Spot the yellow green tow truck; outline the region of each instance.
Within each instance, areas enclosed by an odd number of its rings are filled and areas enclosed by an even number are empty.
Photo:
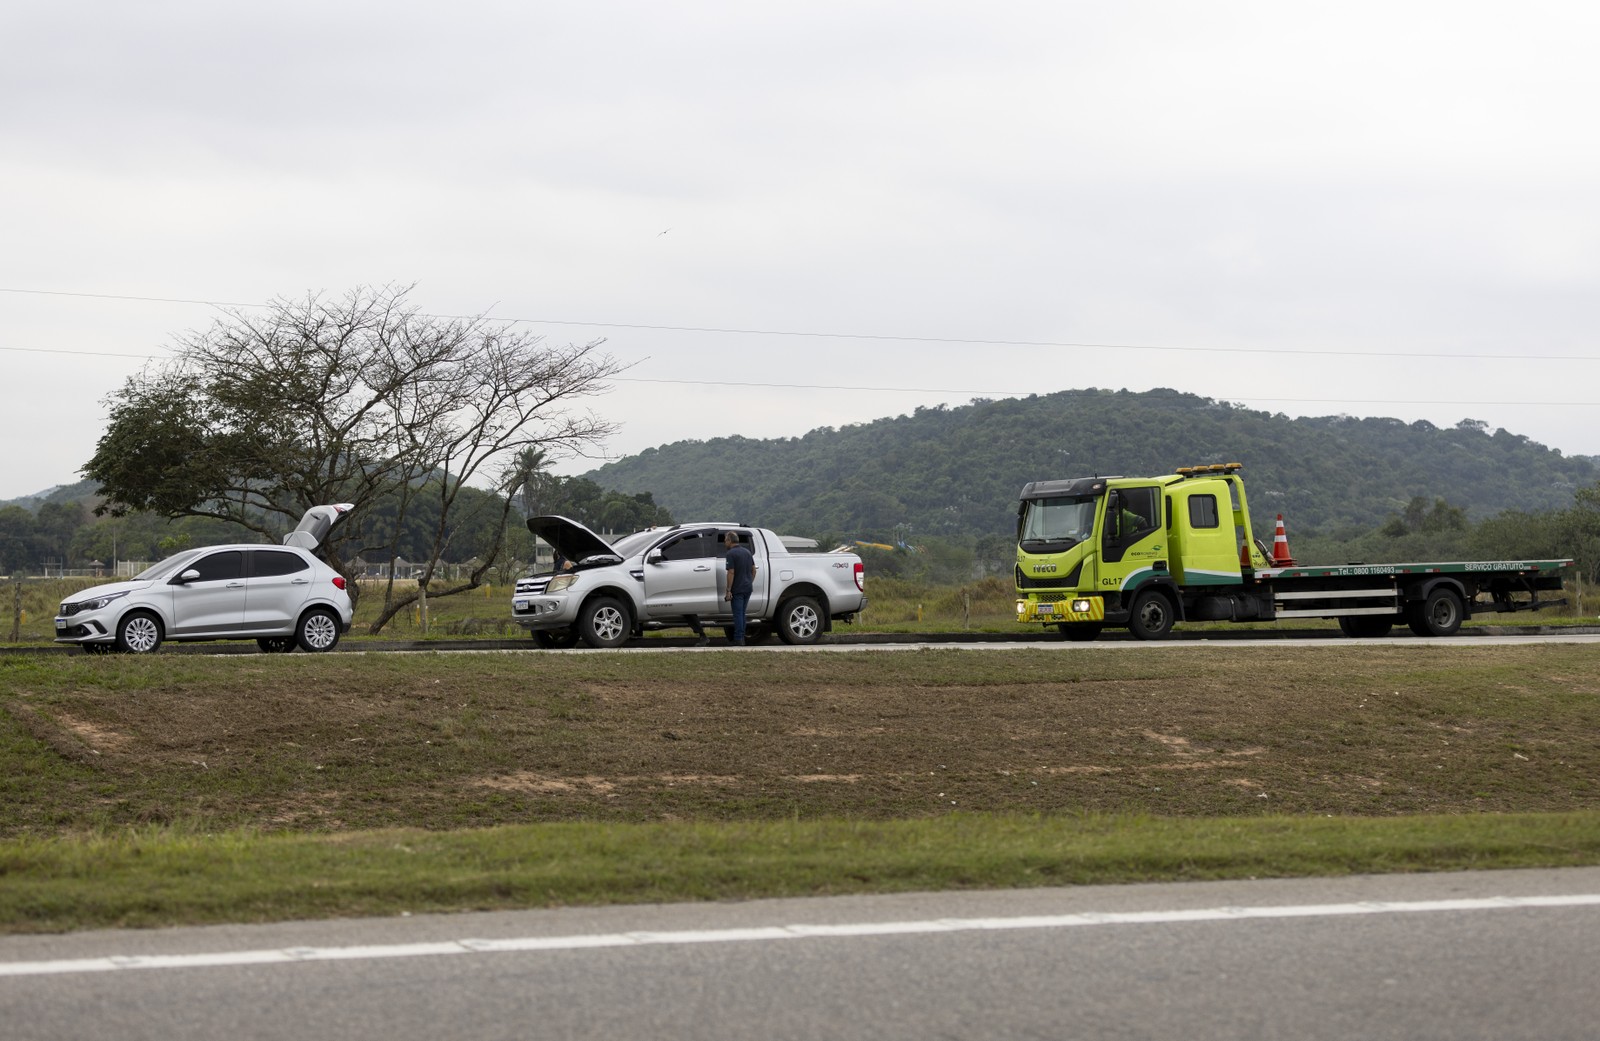
[[[1179,621],[1272,621],[1284,619],[1334,618],[1347,637],[1380,637],[1401,623],[1420,636],[1452,636],[1472,613],[1534,610],[1567,602],[1540,594],[1561,589],[1574,560],[1502,561],[1304,566],[1290,557],[1281,514],[1271,545],[1254,536],[1239,462],[1178,468],[1173,474],[1150,478],[1096,477],[1030,482],[1019,495],[1015,581],[1017,622],[1056,627],[1066,639],[1092,640],[1108,627],[1126,627],[1139,639],[1164,639]]]

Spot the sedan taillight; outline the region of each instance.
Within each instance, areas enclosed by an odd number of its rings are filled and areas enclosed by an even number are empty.
[[[345,578],[341,576],[335,576],[332,580],[334,585],[339,589],[344,590],[348,587]]]

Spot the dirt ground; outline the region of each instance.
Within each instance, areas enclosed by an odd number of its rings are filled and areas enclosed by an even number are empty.
[[[1572,810],[1600,806],[1600,660],[1588,648],[1537,649],[1359,654],[1330,647],[1285,653],[1187,650],[1148,655],[1086,651],[958,652],[789,656],[759,653],[607,658],[509,655],[237,658],[184,661],[77,660],[17,675],[14,692],[0,697],[7,788],[0,835],[180,821],[202,827],[327,830],[395,825],[452,828],[525,821],[912,817],[963,811],[1107,812],[1210,816]]]

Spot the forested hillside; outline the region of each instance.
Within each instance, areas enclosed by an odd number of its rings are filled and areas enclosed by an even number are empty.
[[[1282,511],[1301,536],[1368,532],[1416,499],[1445,500],[1476,521],[1509,509],[1536,512],[1569,508],[1576,489],[1600,479],[1593,457],[1568,457],[1524,437],[1468,419],[1451,428],[1381,418],[1330,417],[1293,419],[1165,389],[1141,393],[1087,389],[1018,399],[978,400],[964,407],[919,409],[915,413],[773,441],[733,437],[672,443],[601,467],[586,476],[603,486],[630,493],[648,491],[677,518],[735,518],[795,532],[887,539],[899,535],[972,537],[1011,531],[1018,490],[1029,480],[1098,474],[1159,475],[1187,464],[1241,461],[1258,526]]]

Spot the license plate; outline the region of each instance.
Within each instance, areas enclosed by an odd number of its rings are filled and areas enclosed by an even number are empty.
[[[523,612],[527,610],[529,606],[529,601],[525,600],[514,600],[514,609],[519,612]]]
[[[1053,615],[1055,612],[1055,604],[1046,603],[1037,605],[1036,613],[1039,615]]]
[[[55,619],[55,627],[58,632],[65,631],[68,627],[67,622],[63,619]]]

